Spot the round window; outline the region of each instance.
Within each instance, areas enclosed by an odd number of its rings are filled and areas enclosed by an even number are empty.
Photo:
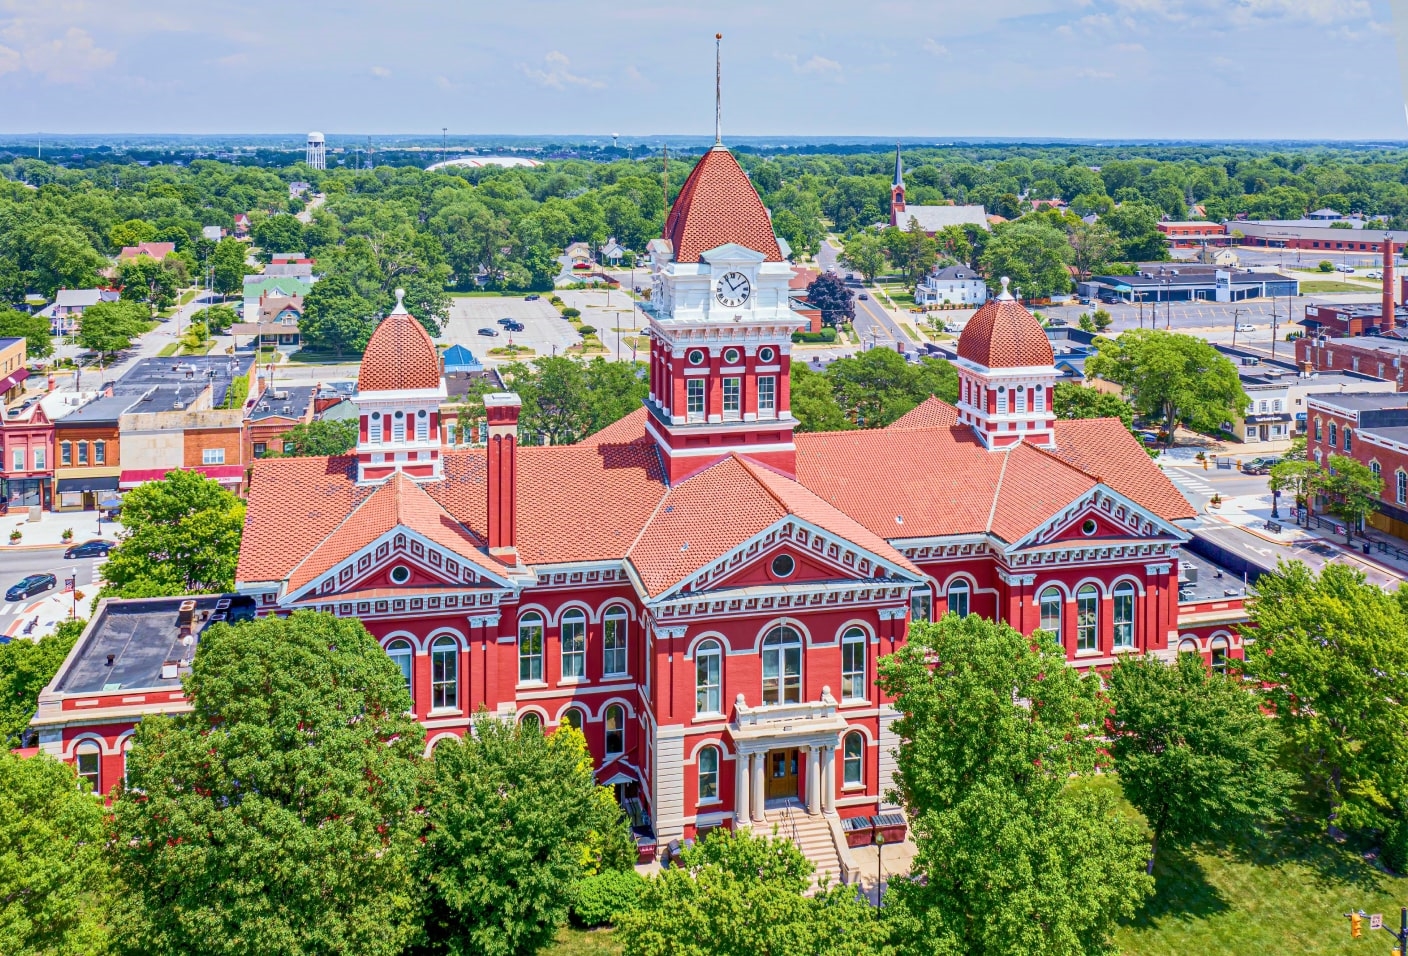
[[[703,365],[705,358],[704,351],[697,349],[689,351],[687,358],[690,365]]]
[[[1093,535],[1097,529],[1097,525],[1094,519],[1086,519],[1081,526],[1082,533],[1088,536]]]
[[[391,580],[397,584],[404,584],[410,579],[410,571],[407,567],[398,565],[392,568],[390,574]]]
[[[724,356],[725,362],[730,365],[736,364],[740,361],[741,355],[740,351],[735,348],[730,348],[725,351]]]
[[[417,412],[417,418],[423,419],[427,417],[427,412],[423,409]]]
[[[771,564],[771,569],[773,574],[778,577],[788,577],[795,569],[795,561],[789,554],[779,554],[773,560]]]
[[[774,360],[775,356],[774,350],[768,347],[764,347],[759,350],[759,360],[765,364]]]
[[[395,412],[395,419],[401,419],[404,417],[404,413],[402,411]]]
[[[381,418],[381,412],[373,412],[371,415],[371,420],[375,421],[379,421]]]

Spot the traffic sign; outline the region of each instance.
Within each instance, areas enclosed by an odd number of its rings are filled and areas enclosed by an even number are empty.
[[[1383,918],[1382,914],[1371,914],[1369,918],[1370,922],[1370,929],[1375,930],[1379,930],[1383,928]]]

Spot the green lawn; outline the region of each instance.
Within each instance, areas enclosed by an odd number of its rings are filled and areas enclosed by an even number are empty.
[[[167,357],[175,355],[182,347],[181,342],[172,342],[162,347],[158,353],[158,357]]]
[[[555,944],[545,952],[550,956],[618,956],[622,951],[621,946],[615,941],[611,930],[607,929],[586,931],[565,927],[559,931]]]
[[[1317,293],[1338,293],[1371,292],[1377,291],[1379,286],[1366,283],[1349,282],[1330,279],[1321,280],[1313,279],[1301,281],[1299,288],[1302,293],[1312,294]]]

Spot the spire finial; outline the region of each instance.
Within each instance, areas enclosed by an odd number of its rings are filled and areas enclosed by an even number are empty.
[[[1010,278],[1006,276],[1002,276],[1000,279],[1002,290],[997,298],[1004,300],[1012,300],[1013,297],[1009,290]]]
[[[722,34],[717,32],[715,36],[716,42],[716,145],[721,145],[721,42]]]
[[[902,188],[904,185],[902,174],[901,143],[897,140],[896,149],[895,166],[893,186]]]
[[[403,302],[405,291],[403,288],[396,288],[394,291],[396,298],[396,304],[392,314],[402,313],[406,311]]]

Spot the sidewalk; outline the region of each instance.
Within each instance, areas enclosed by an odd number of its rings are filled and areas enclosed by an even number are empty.
[[[29,509],[22,507],[12,507],[9,514],[0,518],[0,549],[16,550],[59,546],[66,544],[77,544],[100,538],[115,542],[122,525],[104,518],[99,529],[99,511],[53,513],[41,512],[39,522],[29,522]],[[10,534],[17,529],[23,535],[17,544],[10,543]],[[62,533],[70,529],[74,532],[71,542],[63,542]]]

